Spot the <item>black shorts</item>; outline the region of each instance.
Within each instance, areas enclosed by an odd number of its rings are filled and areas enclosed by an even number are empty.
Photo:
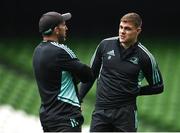
[[[43,128],[43,131],[46,132],[81,132],[81,128],[84,121],[84,120],[83,116],[79,116],[77,117],[61,118],[57,118],[46,120],[42,119],[44,120],[40,119],[41,120],[41,124]]]
[[[114,109],[106,109],[100,110],[95,109],[92,115],[92,119],[91,123],[90,132],[136,132],[137,130],[137,107],[134,105],[128,105],[120,108]]]

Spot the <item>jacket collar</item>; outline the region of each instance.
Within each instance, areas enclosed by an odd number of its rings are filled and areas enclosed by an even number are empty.
[[[121,55],[122,59],[125,59],[129,57],[135,52],[139,42],[138,41],[133,45],[126,49],[120,44],[119,40],[118,38],[118,43],[120,50],[120,57]]]

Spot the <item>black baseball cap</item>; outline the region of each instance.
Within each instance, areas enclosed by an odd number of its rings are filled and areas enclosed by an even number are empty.
[[[45,35],[47,35],[51,33],[52,33],[52,32],[54,28],[55,27],[59,24],[63,22],[64,21],[71,19],[72,15],[71,17],[71,13],[69,13],[61,14],[57,12],[51,11],[52,12],[48,12],[42,15],[39,21],[39,32]]]

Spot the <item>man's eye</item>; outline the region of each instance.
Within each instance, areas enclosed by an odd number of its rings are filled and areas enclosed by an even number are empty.
[[[132,29],[130,28],[126,28],[127,31],[130,31]]]

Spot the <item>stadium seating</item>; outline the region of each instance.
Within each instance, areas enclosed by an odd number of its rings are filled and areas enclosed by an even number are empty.
[[[164,93],[159,95],[147,96],[138,97],[138,107],[139,127],[139,131],[180,131],[180,103],[179,98],[180,90],[179,88],[180,84],[179,80],[180,70],[180,60],[177,58],[180,57],[180,47],[177,41],[172,42],[177,45],[171,45],[172,41],[166,42],[164,41],[154,40],[154,43],[150,45],[145,45],[153,54],[155,56],[161,70],[164,81],[165,87]],[[16,43],[10,41],[2,42],[0,45],[0,105],[8,104],[15,108],[19,110],[23,110],[28,113],[33,115],[38,116],[38,112],[40,101],[36,84],[33,76],[32,65],[32,60],[33,50],[37,44],[33,44],[27,40],[28,41],[23,41],[17,40]],[[97,41],[85,40],[74,40],[67,43],[75,44],[69,47],[74,50],[75,54],[85,63],[89,64],[92,55],[98,43]],[[83,106],[83,113],[85,117],[85,124],[89,124],[91,118],[90,114],[92,113],[94,105],[95,93],[95,84],[93,88],[89,93],[84,101]],[[39,43],[36,40],[35,43]],[[145,80],[143,84],[146,84]]]

